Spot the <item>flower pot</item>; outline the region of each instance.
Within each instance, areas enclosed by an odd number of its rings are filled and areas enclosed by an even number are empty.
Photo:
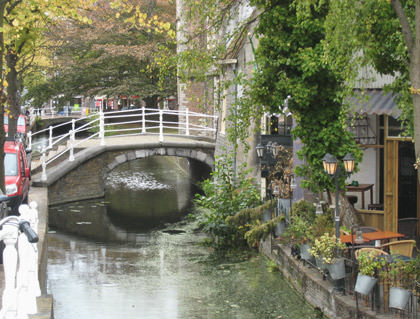
[[[403,310],[406,308],[408,302],[411,295],[411,291],[401,288],[395,287],[391,287],[389,291],[389,307],[398,309]]]
[[[365,295],[371,294],[370,293],[377,282],[376,278],[365,275],[359,273],[357,277],[357,278],[354,290],[359,293]]]
[[[307,244],[302,244],[300,247],[300,253],[301,259],[306,260],[310,260],[312,256],[309,253],[310,246]]]
[[[327,264],[323,261],[322,257],[318,258],[315,259],[317,268],[323,270],[327,269]]]
[[[282,222],[278,222],[274,230],[275,236],[277,237],[281,236],[284,232],[286,228],[285,221],[280,221]]]
[[[341,279],[345,277],[345,266],[344,259],[342,258],[340,258],[336,263],[332,264],[327,264],[327,268],[329,272],[332,279],[335,280]]]

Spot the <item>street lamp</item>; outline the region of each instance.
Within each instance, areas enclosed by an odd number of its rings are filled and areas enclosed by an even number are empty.
[[[335,180],[335,223],[336,241],[338,241],[340,237],[340,233],[339,229],[340,225],[339,197],[338,178],[341,172],[340,166],[338,164],[338,160],[331,154],[327,153],[323,159],[323,164],[325,172],[327,172],[329,176],[334,176]],[[353,172],[354,166],[354,157],[348,152],[343,159],[343,162],[346,173],[349,174]]]
[[[275,166],[280,147],[276,142],[268,141],[265,146],[260,143],[256,146],[256,150],[257,156],[260,160],[260,169],[262,173],[262,176],[267,177],[271,168]],[[274,189],[271,190],[271,195],[274,195]],[[268,185],[266,185],[266,191],[267,193],[267,189]]]

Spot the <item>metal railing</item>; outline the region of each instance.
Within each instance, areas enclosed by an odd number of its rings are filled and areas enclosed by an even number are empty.
[[[41,153],[41,160],[42,170],[41,181],[47,181],[47,167],[65,154],[69,153],[68,161],[74,161],[74,153],[76,148],[87,141],[92,140],[96,141],[95,145],[105,145],[105,136],[109,136],[118,137],[122,136],[157,135],[160,142],[164,142],[164,136],[193,136],[204,137],[212,140],[216,140],[217,126],[217,116],[189,111],[188,109],[182,110],[168,110],[144,108],[119,111],[103,112],[102,111],[79,119],[75,119],[34,133],[28,132],[28,147]],[[43,142],[33,142],[34,137],[41,134],[48,134],[48,145],[41,145]],[[58,136],[54,136],[54,132],[57,128],[71,125],[71,129],[67,132]],[[64,145],[63,149],[51,158],[47,158],[47,152],[60,145]],[[83,124],[77,127],[78,121],[83,121]]]

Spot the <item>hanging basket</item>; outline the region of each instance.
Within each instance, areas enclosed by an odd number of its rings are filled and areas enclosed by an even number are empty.
[[[372,290],[376,284],[377,283],[377,279],[373,277],[365,275],[359,273],[357,277],[357,278],[354,290],[359,293],[365,295],[369,295]]]
[[[304,244],[300,245],[300,253],[301,259],[306,260],[310,260],[312,257],[309,253],[310,246],[307,244]]]
[[[344,258],[340,258],[336,263],[332,264],[327,264],[327,268],[329,272],[331,277],[333,280],[337,280],[341,279],[345,277],[345,267]]]
[[[411,291],[402,288],[396,287],[391,287],[389,291],[389,307],[398,309],[403,310],[406,308],[408,302],[411,295]]]

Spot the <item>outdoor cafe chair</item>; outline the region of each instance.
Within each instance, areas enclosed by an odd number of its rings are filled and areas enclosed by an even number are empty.
[[[362,252],[373,252],[374,256],[389,255],[386,251],[377,248],[369,247],[362,247],[364,248],[357,249],[355,252],[355,258],[358,259],[359,254]]]
[[[416,245],[416,241],[414,240],[400,240],[398,241],[390,242],[382,245],[381,248],[384,249],[389,249],[390,254],[395,255],[399,255],[406,256],[411,258],[413,254],[413,249]]]

